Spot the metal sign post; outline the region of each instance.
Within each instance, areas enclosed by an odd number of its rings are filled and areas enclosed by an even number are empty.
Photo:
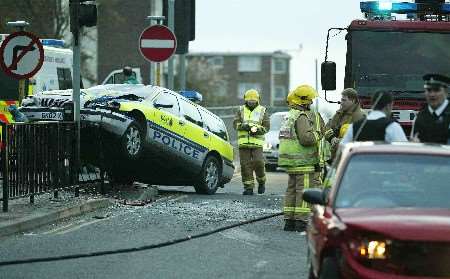
[[[163,25],[154,25],[145,29],[141,34],[139,40],[139,50],[144,58],[149,61],[157,63],[156,76],[156,82],[159,87],[161,84],[160,78],[161,72],[161,67],[160,63],[170,58],[174,54],[177,45],[177,41],[174,33],[167,27]]]
[[[175,13],[175,0],[168,0],[168,27],[173,31],[174,31],[175,23],[175,17],[174,19]],[[168,63],[168,88],[173,90],[174,88],[174,62],[173,57],[170,57]]]
[[[156,68],[159,67],[154,63],[150,62],[149,65],[149,75],[150,79],[149,81],[151,85],[155,84],[156,82],[157,76],[157,72]],[[158,25],[162,24],[164,19],[165,19],[165,16],[147,16],[147,19],[150,20],[150,26],[151,26],[155,25],[152,23],[156,22],[156,25]],[[157,85],[160,86],[159,82]]]

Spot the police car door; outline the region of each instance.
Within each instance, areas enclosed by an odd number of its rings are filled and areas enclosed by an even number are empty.
[[[210,141],[210,135],[207,130],[203,128],[204,124],[202,119],[200,113],[194,104],[187,100],[183,98],[179,98],[180,102],[181,111],[182,117],[184,120],[184,136],[189,143],[186,147],[185,152],[190,163],[192,167],[196,170],[202,169],[201,168],[204,160],[209,149]]]
[[[152,120],[148,124],[148,137],[150,145],[155,154],[160,156],[167,160],[167,156],[172,157],[182,157],[183,151],[183,141],[184,123],[180,117],[180,110],[177,96],[169,91],[162,91],[153,101],[153,105],[156,109]]]

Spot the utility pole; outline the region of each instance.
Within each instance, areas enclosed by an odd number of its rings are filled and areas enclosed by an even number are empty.
[[[175,0],[167,0],[168,2],[168,26],[171,31],[174,32],[175,26],[175,17],[174,19],[175,13]],[[173,90],[174,88],[174,62],[173,57],[171,57],[168,62],[168,88]]]

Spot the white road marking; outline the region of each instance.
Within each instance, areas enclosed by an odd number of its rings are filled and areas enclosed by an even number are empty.
[[[258,261],[255,266],[257,269],[260,269],[267,265],[268,263],[267,261],[261,260],[263,261]]]
[[[160,40],[148,39],[145,39],[141,40],[141,47],[144,48],[174,48],[175,46],[175,42],[172,40]]]
[[[106,219],[97,219],[89,222],[83,223],[77,226],[72,227],[65,230],[58,231],[56,234],[60,235],[75,231],[83,227],[97,223],[105,220],[109,218],[104,218]]]
[[[225,237],[234,240],[242,242],[248,245],[254,247],[259,246],[254,243],[262,243],[264,240],[257,235],[255,234],[250,233],[242,229],[236,228],[237,229],[233,229],[222,232],[220,234]]]
[[[77,224],[84,222],[86,220],[82,219],[84,220],[75,221],[77,222],[67,224],[63,226],[59,226],[51,230],[41,233],[41,235],[46,235],[56,233],[63,230],[71,227]]]

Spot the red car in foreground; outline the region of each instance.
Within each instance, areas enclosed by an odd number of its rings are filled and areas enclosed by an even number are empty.
[[[331,180],[332,188],[320,189],[309,189],[304,191],[304,200],[312,204],[312,215],[307,230],[308,252],[308,263],[310,270],[310,278],[379,278],[388,279],[417,278],[450,278],[450,146],[433,146],[407,143],[395,144],[353,143],[346,146],[327,177]]]

